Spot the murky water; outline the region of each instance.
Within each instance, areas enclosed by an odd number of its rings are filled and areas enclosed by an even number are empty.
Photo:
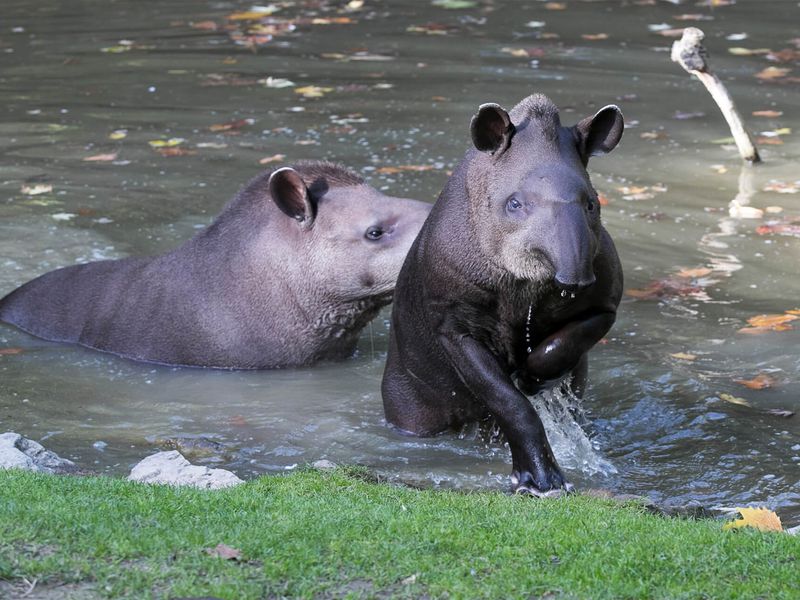
[[[363,171],[371,183],[389,192],[432,201],[467,146],[469,119],[480,102],[495,101],[509,107],[532,91],[546,93],[561,106],[564,123],[575,122],[610,101],[621,105],[629,126],[619,150],[590,164],[596,186],[609,199],[603,217],[620,250],[629,289],[613,333],[591,353],[591,386],[584,404],[590,443],[563,409],[550,428],[560,428],[559,456],[577,485],[648,495],[660,503],[717,505],[766,504],[794,525],[800,518],[800,419],[773,412],[800,410],[800,332],[793,330],[739,333],[751,317],[800,308],[797,284],[800,239],[789,234],[800,211],[798,188],[799,114],[796,1],[745,0],[714,8],[690,2],[478,2],[470,8],[452,10],[426,2],[365,2],[361,9],[347,10],[343,2],[277,2],[271,40],[227,16],[252,8],[247,2],[174,1],[144,6],[131,0],[74,2],[3,0],[0,38],[0,294],[49,269],[89,260],[164,251],[206,225],[237,188],[262,168],[260,158],[334,158]],[[403,438],[384,424],[379,389],[387,338],[388,310],[363,333],[357,356],[344,363],[307,369],[252,373],[160,368],[34,339],[8,326],[0,326],[0,348],[21,350],[0,355],[0,430],[17,430],[87,467],[118,474],[172,437],[206,437],[222,442],[225,453],[197,461],[222,464],[242,475],[279,471],[321,458],[370,465],[392,476],[449,486],[504,487],[510,470],[508,451],[468,433],[427,439]],[[702,26],[717,71],[729,85],[751,129],[761,133],[764,165],[745,172],[741,183],[753,207],[783,209],[756,220],[729,218],[727,205],[740,191],[740,161],[732,148],[716,142],[730,134],[707,93],[668,58],[672,39],[650,29]],[[729,54],[733,47],[795,50],[777,56]],[[172,138],[185,140],[162,155],[147,142]],[[771,387],[753,390],[737,382],[760,375]]]

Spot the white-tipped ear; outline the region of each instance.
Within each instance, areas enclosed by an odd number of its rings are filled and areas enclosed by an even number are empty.
[[[624,120],[620,109],[615,105],[609,105],[600,109],[594,116],[585,118],[574,126],[578,150],[585,165],[588,161],[589,157],[606,154],[614,149],[621,139],[624,129]]]
[[[313,200],[303,180],[295,170],[289,167],[284,167],[273,172],[269,179],[269,192],[276,205],[288,216],[298,221],[305,228],[311,227],[316,216],[316,204]]]

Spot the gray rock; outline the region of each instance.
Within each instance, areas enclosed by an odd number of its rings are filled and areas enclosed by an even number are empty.
[[[216,489],[234,486],[244,482],[233,473],[223,469],[212,469],[207,467],[193,465],[177,450],[156,453],[146,458],[133,467],[127,480],[145,483],[155,483],[179,486],[190,486],[205,489]]]
[[[337,465],[331,461],[324,459],[315,461],[311,466],[315,469],[320,470],[332,470],[338,467]]]
[[[72,461],[61,458],[53,452],[46,450],[41,444],[26,438],[14,432],[7,432],[0,435],[0,469],[6,469],[15,468],[39,472],[50,473],[68,472],[77,469]]]
[[[791,535],[800,535],[800,525],[786,529],[786,533],[790,534]]]

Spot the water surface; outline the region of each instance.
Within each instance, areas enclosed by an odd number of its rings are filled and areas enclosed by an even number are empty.
[[[476,2],[474,7],[453,11],[427,2],[367,2],[351,11],[341,2],[277,2],[273,20],[253,34],[253,22],[227,18],[252,7],[248,3],[180,0],[144,6],[131,0],[73,2],[4,0],[0,44],[0,295],[53,268],[91,260],[163,252],[207,225],[224,203],[272,157],[336,159],[363,172],[372,184],[390,193],[432,201],[468,145],[468,121],[480,103],[492,101],[509,107],[531,92],[547,93],[562,109],[562,121],[569,125],[613,101],[621,106],[629,126],[614,154],[590,161],[594,183],[607,199],[603,218],[619,249],[629,290],[611,335],[591,353],[591,386],[584,402],[591,445],[569,417],[553,417],[562,434],[557,452],[577,485],[646,495],[661,503],[733,506],[750,503],[774,507],[789,525],[800,521],[800,420],[769,412],[799,410],[798,328],[754,334],[739,333],[751,317],[800,308],[796,284],[800,239],[769,232],[800,217],[800,196],[797,191],[799,150],[797,2],[752,0],[711,7],[696,2]],[[421,440],[397,435],[383,420],[379,386],[387,344],[388,309],[363,334],[356,357],[341,364],[270,372],[223,372],[157,367],[32,338],[10,327],[0,325],[0,348],[21,350],[0,355],[0,427],[36,439],[85,467],[119,475],[171,437],[212,438],[226,451],[197,461],[231,468],[242,476],[284,471],[318,459],[369,465],[393,477],[445,486],[504,488],[511,465],[506,448],[484,442],[473,432]],[[720,140],[730,134],[707,93],[668,58],[671,41],[656,30],[691,25],[705,29],[713,67],[729,86],[750,128],[760,136],[763,165],[742,174],[736,151]],[[730,218],[727,206],[742,188],[752,207],[782,209],[759,220]],[[772,387],[753,390],[737,382],[761,374]],[[166,157],[148,142],[183,138]],[[779,55],[728,53],[734,48],[789,50]],[[767,66],[792,70],[772,79],[762,77]],[[22,186],[52,186],[52,191],[28,196]],[[296,92],[310,86],[320,87],[318,98]],[[114,153],[114,160],[84,161],[87,157]],[[765,109],[777,116],[750,116]]]

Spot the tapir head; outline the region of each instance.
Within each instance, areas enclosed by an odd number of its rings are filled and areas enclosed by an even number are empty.
[[[590,156],[608,153],[618,144],[624,129],[622,113],[615,105],[607,106],[571,127],[561,126],[557,108],[545,96],[535,95],[525,99],[509,113],[496,104],[483,104],[472,120],[471,132],[474,145],[482,154],[476,154],[467,174],[471,225],[484,253],[499,267],[518,278],[539,281],[553,280],[563,290],[576,291],[589,286],[595,281],[593,262],[598,251],[601,228],[598,195],[591,185],[586,167]]]
[[[295,273],[290,284],[296,297],[312,296],[335,303],[341,302],[364,301],[369,305],[384,305],[389,303],[404,259],[431,208],[430,204],[416,200],[387,196],[367,184],[356,174],[342,167],[328,163],[298,163],[295,168],[285,167],[273,172],[269,180],[270,195],[282,213],[283,235],[293,255],[285,257]]]

